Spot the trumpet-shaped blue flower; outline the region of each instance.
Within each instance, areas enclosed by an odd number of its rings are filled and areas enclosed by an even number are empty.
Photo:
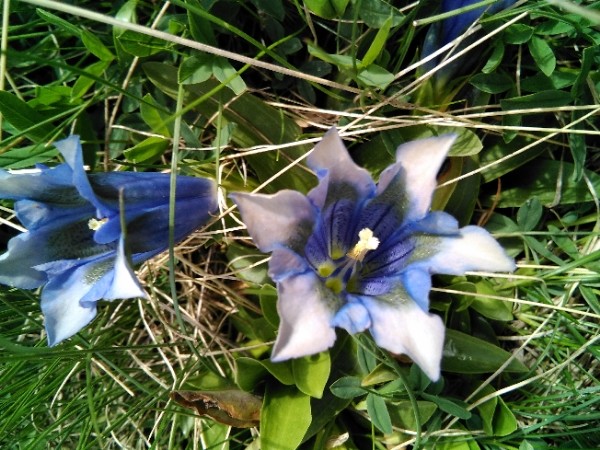
[[[485,13],[492,14],[512,6],[517,0],[499,0],[487,5],[483,6],[458,14],[452,16],[440,22],[434,23],[429,29],[423,45],[422,57],[426,57],[460,36],[471,26]],[[436,77],[445,83],[447,79],[450,79],[454,73],[464,67],[469,61],[465,62],[465,57],[440,70],[436,73]],[[441,6],[441,12],[446,13],[472,5],[482,0],[443,0]],[[436,66],[440,59],[439,57],[428,62],[425,66],[426,70],[431,70]]]
[[[133,264],[138,264],[168,249],[170,174],[155,173],[115,172],[86,174],[83,166],[81,145],[78,136],[72,136],[55,144],[65,159],[65,163],[52,168],[43,166],[19,173],[0,171],[0,198],[13,199],[16,215],[27,231],[11,239],[8,244],[8,251],[0,256],[0,283],[25,289],[41,288],[41,308],[44,315],[49,345],[54,345],[78,332],[96,316],[96,301],[147,296],[137,280],[126,255],[126,249]],[[174,240],[179,241],[206,222],[216,207],[215,185],[211,180],[179,176],[176,185]],[[121,228],[121,214],[126,225],[126,234]],[[119,204],[121,196],[124,207],[122,213]]]
[[[261,251],[273,253],[269,265],[269,274],[278,284],[280,327],[272,354],[273,362],[324,351],[334,344],[336,326],[354,334],[368,329],[378,345],[392,352],[410,356],[432,380],[439,378],[444,334],[443,321],[437,316],[428,312],[431,274],[462,274],[469,270],[512,271],[515,264],[486,230],[476,226],[459,227],[457,221],[446,213],[429,211],[437,173],[454,139],[451,134],[402,144],[397,151],[397,162],[385,169],[376,185],[370,175],[351,160],[336,130],[331,129],[308,157],[308,164],[318,177],[319,184],[305,196],[296,191],[284,190],[272,195],[237,193],[232,195],[251,236]]]

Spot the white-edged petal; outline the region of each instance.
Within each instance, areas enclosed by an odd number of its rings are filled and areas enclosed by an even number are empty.
[[[369,311],[372,321],[371,334],[378,345],[396,354],[406,354],[416,363],[431,380],[435,381],[439,378],[445,330],[441,318],[436,315],[424,312],[415,302],[407,299],[403,302],[394,304],[383,302],[371,297],[362,297],[363,302]]]
[[[321,352],[331,347],[335,343],[336,335],[331,322],[334,310],[331,300],[326,297],[329,292],[321,287],[321,283],[315,274],[309,272],[304,274],[289,277],[278,284],[279,299],[277,306],[280,318],[280,325],[278,335],[272,353],[271,361],[277,362]]]
[[[397,162],[384,170],[380,177],[377,189],[378,194],[382,193],[400,172],[404,192],[399,192],[398,195],[406,195],[406,206],[404,220],[418,220],[424,217],[429,210],[434,190],[437,184],[436,177],[439,170],[456,137],[452,134],[423,139],[408,142],[399,146],[396,152],[396,158]]]
[[[328,192],[327,187],[333,184],[338,184],[351,185],[358,197],[362,198],[371,195],[375,189],[374,183],[368,171],[360,167],[354,163],[349,154],[335,127],[332,127],[323,137],[321,141],[317,144],[312,152],[307,159],[308,165],[317,175],[321,181],[318,187],[312,190],[309,196],[319,207],[323,208]]]
[[[431,249],[431,256],[421,262],[427,265],[431,273],[455,275],[460,275],[468,271],[503,272],[513,272],[516,267],[513,258],[509,257],[497,241],[483,228],[476,226],[468,226],[460,229],[460,235],[439,237],[435,239]]]
[[[96,315],[96,302],[87,302],[81,305],[80,300],[88,293],[92,286],[85,283],[87,274],[91,268],[87,266],[82,266],[69,272],[51,279],[42,289],[41,302],[41,309],[44,315],[46,329],[48,336],[48,345],[53,346],[74,335],[91,322]]]
[[[116,256],[114,265],[112,282],[103,297],[105,300],[122,299],[140,297],[147,298],[146,292],[142,289],[136,276],[129,264],[126,257],[124,249],[124,240],[121,236]]]
[[[238,193],[231,194],[230,196],[237,206],[252,238],[261,251],[269,252],[278,246],[287,246],[294,249],[294,244],[299,242],[304,243],[307,237],[299,234],[303,232],[307,234],[311,232],[316,213],[313,206],[305,196],[296,191],[288,190],[283,190],[273,195]]]
[[[54,145],[62,154],[66,162],[72,170],[72,183],[77,189],[80,195],[96,207],[102,217],[109,215],[111,210],[98,199],[91,186],[84,169],[82,149],[79,136],[77,135],[71,135],[65,139],[55,142]]]

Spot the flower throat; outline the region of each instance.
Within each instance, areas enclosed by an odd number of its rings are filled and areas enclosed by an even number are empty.
[[[356,277],[360,269],[365,256],[371,250],[377,249],[380,243],[378,239],[369,228],[364,228],[358,234],[359,239],[356,245],[343,257],[334,262],[329,262],[322,265],[318,268],[318,272],[321,277],[325,279],[325,285],[335,293],[338,294],[344,291],[353,291],[356,284]]]

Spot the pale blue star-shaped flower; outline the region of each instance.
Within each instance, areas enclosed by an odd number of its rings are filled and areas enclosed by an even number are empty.
[[[0,171],[0,198],[15,200],[14,207],[17,217],[27,230],[9,241],[7,251],[0,256],[0,283],[24,289],[41,288],[41,308],[44,315],[49,345],[53,346],[78,332],[96,316],[96,302],[101,299],[111,300],[146,296],[137,279],[126,256],[126,250],[133,264],[138,264],[166,250],[169,242],[169,220],[170,175],[161,173],[115,172],[85,174],[81,146],[77,135],[55,143],[66,162],[52,168],[41,166],[35,169],[17,172]],[[176,184],[175,216],[177,220],[174,229],[175,242],[181,240],[207,221],[217,205],[214,181],[201,178],[178,176]],[[123,218],[127,233],[123,233],[120,226]],[[121,196],[123,203],[123,217],[119,204]]]
[[[488,232],[477,226],[459,227],[457,221],[447,213],[429,210],[436,183],[436,175],[455,138],[452,134],[402,144],[397,151],[397,162],[384,170],[376,185],[368,172],[353,163],[335,128],[327,133],[308,158],[308,164],[320,181],[306,196],[296,191],[284,190],[272,195],[237,193],[231,195],[238,208],[252,238],[261,251],[272,253],[269,265],[269,274],[277,284],[280,327],[272,354],[272,361],[281,361],[323,351],[331,347],[336,339],[335,328],[340,327],[352,334],[368,330],[378,345],[396,354],[407,354],[433,381],[439,378],[445,326],[439,316],[428,312],[432,274],[463,274],[467,271],[513,271],[515,264]]]

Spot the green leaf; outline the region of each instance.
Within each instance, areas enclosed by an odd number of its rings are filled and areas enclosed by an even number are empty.
[[[342,17],[350,0],[304,0],[305,5],[314,13],[318,16],[326,19],[330,19]]]
[[[265,259],[265,255],[259,252],[254,248],[240,245],[234,242],[228,243],[226,255],[231,268],[236,271],[236,276],[243,280],[259,285],[269,282],[266,264],[256,265],[258,261]]]
[[[385,89],[388,85],[394,81],[394,75],[385,69],[375,64],[371,64],[370,66],[360,71],[357,78],[365,85],[371,87],[375,87],[381,89]]]
[[[369,393],[366,398],[367,410],[368,413],[373,425],[385,434],[390,434],[393,430],[390,415],[385,402],[382,397],[373,393]]]
[[[449,152],[449,156],[456,157],[464,157],[478,154],[483,149],[483,145],[477,135],[472,131],[463,127],[443,127],[437,130],[440,134],[453,133],[457,135],[455,140]]]
[[[503,190],[499,199],[492,199],[497,202],[499,207],[519,207],[532,197],[537,197],[542,204],[549,207],[558,204],[575,204],[594,200],[595,196],[590,191],[586,183],[577,182],[572,179],[571,175],[575,168],[573,163],[553,160],[538,159],[516,171],[514,179],[520,181],[513,186],[508,186]],[[600,175],[593,171],[587,170],[583,171],[596,192],[600,192]]]
[[[539,200],[535,197],[532,197],[525,202],[519,209],[517,213],[517,223],[523,231],[530,231],[534,230],[541,219],[543,212],[543,207]]]
[[[160,52],[170,50],[172,44],[161,39],[141,33],[129,30],[126,30],[117,37],[119,43],[126,52],[134,56],[143,57],[151,56]]]
[[[111,61],[107,60],[101,60],[87,66],[83,71],[84,72],[76,81],[73,86],[71,94],[72,101],[73,100],[81,99],[94,85],[110,65]]]
[[[466,409],[464,403],[461,405],[453,401],[446,398],[435,395],[432,395],[424,392],[420,394],[423,398],[430,401],[438,406],[440,410],[464,420],[468,420],[471,416],[471,412]]]
[[[483,429],[486,434],[490,436],[505,436],[510,434],[516,430],[518,426],[516,419],[501,397],[493,396],[487,401],[477,406],[479,412],[483,422]],[[487,385],[479,392],[476,398],[477,399],[493,394],[495,391],[491,386]]]
[[[227,59],[219,57],[215,57],[213,60],[213,65],[212,69],[215,76],[220,82],[227,85],[236,95],[240,95],[248,88],[242,78]]]
[[[286,385],[291,385],[295,384],[294,374],[293,376],[292,361],[287,361],[275,363],[267,359],[258,361],[266,368],[268,372],[272,375],[280,382]]]
[[[312,397],[321,398],[331,371],[331,362],[329,352],[320,352],[319,354],[292,359],[292,370],[295,384],[301,392]]]
[[[417,431],[417,423],[413,403],[409,401],[402,401],[394,404],[394,408],[391,408],[390,413],[392,422],[395,426],[409,430]],[[435,403],[427,401],[417,401],[417,408],[421,426],[427,422],[431,418],[438,408]]]
[[[159,137],[152,136],[135,145],[135,146],[128,149],[123,152],[127,160],[134,163],[139,163],[149,161],[156,161],[161,156],[162,156],[169,146],[170,142],[169,140]]]
[[[48,123],[43,123],[48,120],[41,114],[26,103],[11,93],[4,91],[0,91],[0,112],[6,121],[10,123],[16,130],[35,142],[44,142],[50,138],[56,131],[55,127]]]
[[[503,36],[503,41],[509,44],[514,44],[518,45],[523,44],[529,41],[533,35],[533,28],[527,25],[517,23],[512,25],[505,29]]]
[[[529,50],[534,60],[539,68],[546,76],[550,76],[553,72],[556,66],[556,59],[552,50],[545,40],[534,35],[529,42],[528,45]]]
[[[311,415],[310,396],[298,391],[295,387],[272,384],[267,384],[260,421],[261,425],[261,447],[266,449],[289,450],[296,450],[301,443],[304,436],[310,425],[312,417]]]
[[[172,137],[172,132],[171,130],[173,125],[171,117],[154,99],[151,94],[146,94],[143,98],[144,102],[141,103],[140,108],[141,117],[150,128],[151,132],[167,137]]]
[[[575,28],[569,23],[563,20],[558,20],[547,19],[536,25],[535,30],[536,35],[550,35],[565,34],[574,32]]]
[[[137,16],[136,11],[138,0],[128,0],[120,7],[115,16],[115,18],[121,21],[128,23],[137,23]],[[126,29],[114,26],[113,31],[114,37],[118,37],[122,35],[126,32]]]
[[[442,370],[455,373],[472,374],[487,373],[494,372],[512,356],[510,353],[488,342],[451,329],[447,329],[443,353]],[[507,372],[526,372],[529,370],[520,361],[513,359],[509,365],[504,369]]]
[[[27,103],[35,109],[40,105],[47,106],[62,104],[68,104],[71,99],[71,88],[67,86],[57,85],[38,86],[35,87],[35,97]]]
[[[458,220],[461,225],[466,225],[470,223],[479,195],[481,181],[481,177],[479,173],[471,173],[479,168],[476,157],[463,157],[461,158],[450,158],[449,170],[443,172],[441,179],[445,181],[468,173],[472,174],[456,183],[436,189],[434,196],[434,203],[437,209],[443,210],[451,214]]]
[[[201,3],[208,3],[197,0],[185,0],[188,7],[187,14],[190,32],[194,40],[213,46],[217,46],[217,40],[213,30],[213,26],[208,17],[200,15],[197,11],[199,10],[205,12],[208,7],[204,7]]]
[[[207,80],[212,76],[213,70],[213,59],[212,55],[206,54],[198,54],[200,55],[190,57],[184,60],[178,71],[178,81],[182,84],[192,84],[201,83]]]
[[[261,309],[265,318],[273,327],[278,328],[280,321],[276,307],[277,303],[278,295],[276,288],[269,284],[265,284],[260,288],[258,292]]]
[[[390,16],[384,23],[375,36],[363,58],[362,63],[363,67],[367,67],[374,62],[383,50],[387,41],[390,31],[392,23],[392,16]]]
[[[29,168],[39,163],[43,163],[58,155],[58,151],[53,147],[46,147],[43,145],[35,145],[29,146],[15,148],[1,154],[0,155],[0,167],[4,169],[14,169]]]
[[[307,42],[307,47],[309,54],[324,61],[334,65],[340,69],[347,70],[353,69],[355,67],[360,67],[362,63],[359,59],[347,55],[333,54],[328,53],[316,45],[309,42]]]
[[[541,146],[535,146],[526,152],[522,152],[514,156],[508,158],[504,158],[509,155],[513,155],[516,151],[525,146],[532,143],[534,141],[529,137],[518,136],[509,143],[505,143],[502,139],[491,139],[486,140],[486,146],[479,156],[481,166],[489,166],[482,173],[484,181],[487,182],[494,180],[503,175],[511,172],[519,167],[536,158],[547,150]],[[505,159],[500,163],[496,162],[502,159]]]
[[[577,77],[576,73],[570,69],[564,70],[559,69],[554,71],[551,77],[548,77],[540,72],[532,76],[523,79],[521,83],[521,89],[525,92],[541,92],[551,90],[560,90],[573,85],[576,81]],[[572,97],[574,100],[577,96],[573,94],[572,90]]]
[[[512,303],[490,298],[498,295],[493,286],[488,280],[483,280],[475,284],[476,293],[481,295],[473,297],[469,306],[482,315],[493,320],[505,321],[509,321],[513,319],[512,308]]]
[[[382,0],[362,0],[360,3],[359,16],[369,27],[377,29],[383,27],[387,20],[392,17],[391,27],[395,27],[401,24],[404,19],[404,15],[396,8],[392,6],[389,2]]]
[[[336,396],[340,398],[347,399],[352,399],[364,395],[366,392],[362,386],[362,382],[360,378],[355,376],[345,376],[335,381],[330,387],[331,392]]]
[[[388,365],[382,363],[364,377],[361,382],[361,386],[367,387],[392,381],[398,380],[398,376],[396,372],[390,369]]]
[[[268,373],[267,369],[256,359],[247,357],[241,357],[236,360],[237,369],[235,373],[237,386],[241,389],[249,392],[254,391],[259,384],[264,381]]]
[[[569,105],[572,101],[571,95],[567,92],[556,90],[547,90],[528,95],[500,100],[500,103],[503,110],[537,108],[549,108]]]
[[[482,71],[485,75],[491,73],[497,69],[500,65],[504,56],[505,47],[502,42],[498,41],[494,44],[493,50],[485,65],[482,69]]]
[[[87,30],[83,30],[81,34],[81,38],[84,45],[88,50],[102,61],[110,61],[114,60],[115,56],[102,42],[95,34]]]
[[[512,78],[506,74],[502,73],[479,73],[470,78],[469,82],[478,89],[486,93],[495,94],[501,93],[509,90],[513,87],[514,83]]]
[[[49,23],[59,27],[63,29],[69,33],[75,36],[80,36],[82,31],[80,28],[68,21],[45,10],[37,8],[35,13],[44,20]]]
[[[241,357],[235,360],[238,366],[236,382],[241,389],[248,391],[253,390],[260,381],[264,381],[266,374],[270,374],[275,377],[278,381],[285,385],[294,385],[294,377],[291,368],[291,364],[286,362],[282,363],[273,363],[268,360],[259,360],[247,357]]]

